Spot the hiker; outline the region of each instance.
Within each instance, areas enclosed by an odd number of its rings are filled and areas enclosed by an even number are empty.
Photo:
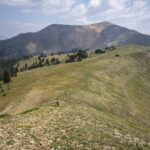
[[[56,102],[57,106],[58,108],[59,106],[59,101]]]

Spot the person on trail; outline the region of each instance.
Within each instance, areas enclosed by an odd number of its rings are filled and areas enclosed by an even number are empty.
[[[57,106],[58,108],[59,106],[59,101],[56,102]]]

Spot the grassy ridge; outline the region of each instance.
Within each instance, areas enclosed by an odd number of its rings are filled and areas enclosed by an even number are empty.
[[[7,97],[0,97],[0,109],[4,111],[1,112],[19,113],[47,101],[53,101],[57,99],[66,99],[75,102],[84,103],[103,111],[109,112],[121,116],[126,117],[130,116],[137,119],[137,115],[140,120],[146,120],[147,124],[149,124],[149,119],[146,117],[150,117],[150,113],[149,109],[150,105],[149,101],[150,95],[149,91],[150,71],[148,62],[149,58],[149,48],[140,47],[136,46],[129,46],[125,47],[121,47],[114,51],[108,52],[104,54],[92,57],[81,62],[77,62],[68,64],[62,64],[55,66],[45,67],[19,73],[18,77],[13,79],[13,82],[8,85],[3,85],[3,89],[6,91]],[[115,57],[116,53],[120,55],[119,57]]]
[[[116,147],[121,148],[125,147],[134,149],[148,147],[150,140],[147,136],[150,131],[150,100],[150,54],[150,48],[139,46],[125,46],[123,47],[118,47],[117,50],[109,51],[104,54],[92,56],[91,58],[86,59],[81,62],[77,62],[66,64],[62,64],[35,69],[19,73],[17,78],[13,78],[13,81],[7,85],[1,85],[6,94],[5,98],[0,92],[0,106],[1,114],[16,114],[24,112],[17,117],[11,118],[9,116],[10,121],[4,120],[7,125],[11,127],[15,127],[14,122],[20,124],[18,128],[25,128],[30,129],[34,126],[36,131],[40,129],[38,124],[41,117],[45,130],[50,127],[53,131],[48,131],[47,136],[47,140],[54,139],[52,147],[58,148],[58,146],[76,149],[81,144],[81,149],[84,147],[88,147],[97,149],[104,148],[108,145],[112,147]],[[49,111],[49,105],[54,102],[54,105],[56,100],[60,100],[61,104],[60,110],[53,105],[52,109],[55,113],[56,119],[46,121],[51,115],[51,105]],[[63,135],[66,137],[59,137],[59,129],[67,128],[68,125],[67,135]],[[86,127],[83,129],[78,128],[78,120],[82,125],[85,121]],[[63,139],[69,139],[73,142],[71,146],[67,143],[63,143]],[[49,132],[56,132],[55,138],[49,137],[50,136]],[[92,138],[85,141],[84,139],[84,135]],[[33,135],[41,140],[43,140],[38,135]],[[35,144],[35,148],[40,147],[37,141],[37,145]],[[91,139],[91,145],[95,144],[91,147],[88,143]],[[7,141],[12,145],[13,145],[13,141]],[[79,140],[78,138],[78,134],[81,133]],[[103,143],[98,144],[99,140]],[[22,124],[22,120],[26,118]],[[60,138],[60,142],[56,140]],[[65,122],[70,122],[69,125]],[[41,135],[44,134],[42,130]]]

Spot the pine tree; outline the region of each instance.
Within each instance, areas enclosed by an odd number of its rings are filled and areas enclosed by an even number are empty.
[[[46,65],[50,65],[50,62],[48,58],[46,60]]]
[[[55,58],[54,56],[51,60],[52,64],[55,64]]]
[[[8,83],[11,81],[11,75],[9,71],[7,70],[5,70],[3,74],[3,82],[7,84]]]

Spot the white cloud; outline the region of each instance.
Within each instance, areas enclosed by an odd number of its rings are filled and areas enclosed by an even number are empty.
[[[129,1],[127,0],[109,0],[108,3],[110,4],[110,8],[111,7],[118,10],[122,10],[126,8],[126,3]]]
[[[0,0],[0,3],[6,4],[8,5],[22,7],[27,7],[21,11],[24,13],[34,13],[42,10],[43,13],[48,15],[51,14],[56,14],[76,17],[77,15],[79,18],[83,17],[90,18],[92,15],[95,19],[97,15],[98,16],[102,18],[105,17],[106,19],[104,20],[108,20],[108,19],[112,20],[118,18],[118,19],[123,18],[128,18],[139,17],[140,19],[145,18],[149,18],[150,11],[150,5],[148,8],[148,0],[132,0],[134,1],[128,0],[88,0],[86,4],[84,0]],[[34,6],[37,6],[38,4],[38,8],[34,8]]]
[[[145,20],[149,20],[149,25],[150,23],[150,4],[149,0],[85,0],[32,0],[0,0],[0,4],[1,3],[9,5],[16,7],[23,7],[21,11],[21,12],[26,13],[35,13],[39,12],[44,15],[48,16],[52,16],[54,18],[63,18],[64,22],[61,23],[65,23],[66,19],[71,24],[85,24],[103,21],[107,20],[108,21],[130,28],[138,29],[139,23],[140,25],[140,31],[142,23],[144,29],[144,22]],[[37,28],[41,26],[41,25],[26,23],[27,24],[23,24],[23,26],[36,26]],[[23,23],[19,22],[15,24],[21,27]],[[149,29],[145,29],[146,31]]]
[[[62,18],[67,19],[73,19],[73,22],[70,24],[87,24],[91,23],[87,18],[87,9],[85,4],[84,3],[80,3],[76,5],[73,6],[75,7],[73,7],[68,11],[62,15],[61,13],[60,17]]]
[[[85,16],[87,12],[87,10],[85,4],[81,3],[77,5],[71,10],[72,17],[73,16],[81,18],[79,17],[81,16]]]
[[[36,4],[38,4],[36,3],[40,1],[36,0],[38,1],[34,0],[0,0],[0,3],[5,4],[12,6],[23,7],[31,7],[35,5]]]
[[[40,12],[36,9],[22,9],[21,12],[24,13],[37,13]]]
[[[90,8],[91,7],[95,7],[94,8],[98,7],[102,4],[103,0],[91,0],[89,3]]]
[[[148,0],[133,0],[135,1],[127,0],[90,0],[87,7],[87,18],[89,18],[93,20],[94,22],[98,22],[101,20],[107,20],[123,26],[125,26],[129,28],[133,28],[138,30],[138,24],[143,24],[144,27],[144,20],[150,20],[150,4]]]
[[[66,12],[69,11],[75,2],[75,0],[43,0],[43,2],[41,6],[42,7],[42,11],[46,14],[57,14],[62,12]]]
[[[74,24],[81,24],[86,25],[87,24],[91,24],[93,22],[90,22],[86,17],[82,17],[80,18],[76,18]]]

